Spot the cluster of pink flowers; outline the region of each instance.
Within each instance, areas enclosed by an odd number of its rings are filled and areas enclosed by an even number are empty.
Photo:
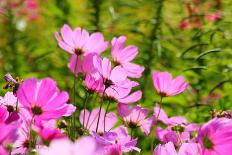
[[[204,20],[204,19],[208,22],[215,22],[221,19],[222,18],[221,9],[221,0],[209,0],[205,1],[197,0],[189,0],[191,1],[186,1],[185,5],[188,13],[188,16],[182,20],[179,24],[179,26],[181,29],[185,29],[188,27],[197,28],[195,29],[200,29],[202,28],[202,24]]]
[[[33,20],[37,19],[39,15],[39,11],[37,1],[35,0],[1,0],[0,5],[0,15],[5,13],[9,10],[11,10],[11,11],[15,16],[22,17],[26,16],[28,20]]]
[[[80,76],[87,94],[95,94],[101,99],[93,102],[100,102],[97,107],[87,109],[85,105],[84,108],[76,107],[76,103],[71,104],[67,91],[60,91],[55,81],[50,78],[45,78],[41,80],[34,78],[30,78],[23,81],[16,80],[8,74],[4,77],[7,82],[7,87],[13,88],[12,92],[7,92],[4,97],[0,97],[0,155],[12,154],[13,155],[35,153],[43,155],[119,155],[125,153],[134,151],[138,153],[142,151],[136,143],[140,140],[135,130],[139,129],[144,136],[153,141],[155,135],[160,144],[156,145],[152,144],[153,148],[151,154],[156,155],[231,155],[232,149],[232,120],[225,117],[216,117],[201,126],[197,124],[188,122],[183,116],[175,116],[169,117],[162,108],[162,99],[182,93],[188,86],[183,77],[179,76],[174,79],[169,72],[160,72],[154,71],[152,76],[154,88],[161,99],[160,103],[154,104],[153,112],[138,103],[142,96],[142,92],[134,89],[140,84],[133,79],[141,77],[145,68],[132,62],[138,54],[138,48],[133,45],[125,46],[126,37],[122,36],[117,38],[113,38],[111,42],[111,51],[112,61],[100,55],[110,46],[99,31],[90,35],[86,30],[79,28],[72,30],[68,25],[64,25],[61,29],[61,33],[56,32],[55,36],[60,47],[70,54],[70,60],[68,66],[74,77]],[[117,108],[117,115],[113,111],[109,111],[110,104],[114,104]],[[70,131],[78,133],[78,137],[73,137]],[[104,107],[107,102],[108,104],[106,110]],[[78,117],[72,117],[78,115]]]

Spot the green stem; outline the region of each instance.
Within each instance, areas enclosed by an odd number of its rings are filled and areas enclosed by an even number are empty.
[[[76,71],[77,67],[76,69],[77,64],[77,60],[75,63],[75,66],[73,76],[73,103],[76,107],[76,87],[77,79],[75,75]],[[70,131],[71,137],[75,138],[75,132],[73,132],[73,128],[74,130],[76,126],[76,121],[75,120],[77,112],[73,112],[75,113],[72,115],[71,121],[70,124],[71,122]]]
[[[83,129],[85,126],[84,127],[85,120],[86,111],[85,113],[86,110],[86,104],[88,100],[90,94],[87,90],[86,96],[84,102],[84,110],[83,123]]]
[[[97,123],[96,132],[98,132],[98,129],[100,117],[102,108],[103,102],[101,102],[100,109],[99,110]]]
[[[96,31],[100,31],[100,16],[101,8],[102,0],[91,0],[94,11],[93,16],[93,21],[92,22],[95,27],[95,31],[94,29],[95,33]]]
[[[108,112],[110,105],[111,101],[109,99],[107,106],[104,117],[104,132],[105,132],[106,118],[106,116]]]

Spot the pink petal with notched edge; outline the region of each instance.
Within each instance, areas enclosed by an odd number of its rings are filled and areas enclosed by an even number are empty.
[[[157,92],[166,92],[170,85],[172,79],[172,75],[170,73],[166,72],[162,72],[160,73],[156,73],[152,74],[155,76],[155,81],[156,79],[155,83],[155,87],[159,88],[161,89]]]
[[[139,83],[134,81],[132,81],[127,78],[128,79],[123,80],[125,81],[116,82],[116,85],[120,86],[122,88],[126,89],[130,89],[139,85]]]
[[[99,74],[103,74],[102,67],[102,59],[99,57],[101,56],[95,55],[93,57],[93,64],[96,69],[99,73]]]
[[[126,47],[124,47],[124,45],[126,41],[126,37],[122,36],[118,38],[113,38],[111,42],[112,46],[111,54],[114,62],[118,63],[121,66],[126,70],[128,76],[133,78],[137,78],[141,77],[141,74],[144,70],[144,68],[136,64],[130,63],[130,61],[131,61],[135,58],[138,53],[138,49],[136,46],[132,45],[130,45]]]
[[[59,47],[71,54],[75,54],[74,53],[73,47],[72,47],[66,43],[62,41],[60,37],[58,32],[55,32],[55,37],[58,43]]]
[[[149,110],[147,109],[141,108],[141,106],[139,105],[137,105],[133,107],[131,111],[130,115],[125,117],[126,120],[129,121],[137,122],[138,123],[146,118],[149,112]]]
[[[131,103],[136,102],[141,99],[142,95],[142,92],[141,91],[137,91],[133,93],[124,98],[117,100],[121,103]]]
[[[37,90],[36,100],[34,104],[36,104],[38,106],[42,107],[48,103],[53,96],[57,91],[56,82],[50,78],[46,78],[42,80],[37,84],[37,88],[38,92]]]
[[[138,48],[136,46],[130,45],[123,49],[123,51],[119,53],[118,57],[117,55],[117,60],[122,63],[130,62],[131,61],[137,56],[138,52]]]
[[[93,57],[97,54],[93,53],[91,53],[83,57],[83,60],[81,65],[82,71],[84,74],[94,74],[92,73],[96,72],[96,70],[93,63]]]
[[[182,92],[187,88],[188,84],[186,83],[185,82],[183,77],[181,76],[178,77],[173,80],[172,81],[168,90],[167,89],[167,94],[171,96],[173,96]]]
[[[118,38],[113,38],[111,42],[112,46],[111,54],[114,60],[117,61],[117,56],[120,54],[124,47],[124,45],[126,41],[126,37],[125,36],[121,36]]]
[[[129,94],[131,90],[132,89],[126,89],[116,86],[111,86],[105,90],[105,94],[109,97],[111,97],[115,99],[116,100],[123,98],[129,95]]]
[[[112,69],[110,77],[111,80],[116,83],[119,82],[126,80],[127,76],[127,75],[123,68],[119,66],[116,66],[116,67]]]
[[[75,28],[73,32],[73,41],[75,45],[75,47],[83,47],[84,44],[83,43],[82,41],[81,43],[82,31],[80,27],[76,28]]]
[[[136,78],[140,78],[142,74],[143,70],[144,72],[144,67],[140,66],[136,64],[130,63],[129,62],[127,63],[122,64],[123,68],[126,70],[128,76],[131,77]]]
[[[67,104],[66,108],[66,112],[62,115],[67,117],[70,116],[76,111],[76,107],[72,104]]]
[[[151,117],[150,119],[148,119],[140,121],[140,127],[142,132],[143,132],[148,136],[150,133],[150,131],[152,124],[153,121]]]
[[[66,24],[64,24],[64,25],[61,29],[61,34],[65,43],[73,47],[74,47],[74,43],[72,38],[73,36],[73,32],[71,28]]]
[[[85,52],[90,52],[90,49],[86,48],[88,49],[85,49],[85,45],[89,39],[90,35],[89,34],[85,29],[82,29],[81,36],[80,41],[79,39],[80,43],[79,42],[80,46],[81,47],[77,47],[80,48]]]
[[[36,99],[35,101],[35,92],[36,94],[35,90],[37,89],[37,80],[34,78],[30,78],[23,82],[22,86],[21,84],[21,89],[19,88],[17,92],[17,97],[21,104],[27,108],[30,108],[31,107],[31,103],[35,103]]]
[[[103,58],[102,63],[102,74],[104,78],[110,79],[111,69],[111,61],[110,63],[109,59],[105,58]]]
[[[105,42],[102,33],[98,32],[93,33],[91,36],[90,36],[88,41],[85,45],[84,48],[87,49],[91,49],[91,51],[89,52],[94,53],[101,54],[106,49],[108,45],[108,42]]]

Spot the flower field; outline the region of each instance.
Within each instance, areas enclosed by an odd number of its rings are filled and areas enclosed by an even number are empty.
[[[232,155],[232,149],[232,21],[232,1],[220,0],[0,0],[0,7],[0,151],[0,155],[134,155],[138,154],[147,155]]]

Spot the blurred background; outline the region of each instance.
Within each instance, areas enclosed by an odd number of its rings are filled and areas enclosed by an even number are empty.
[[[154,105],[159,99],[152,86],[151,71],[170,71],[174,76],[183,75],[190,84],[189,89],[182,94],[177,96],[164,99],[164,108],[170,116],[179,115],[184,115],[189,121],[200,123],[209,119],[213,109],[219,110],[230,110],[232,106],[232,13],[232,1],[228,0],[0,0],[0,74],[2,78],[6,73],[10,73],[15,77],[19,77],[23,79],[30,77],[44,78],[45,77],[51,77],[57,81],[60,88],[70,91],[73,85],[73,76],[67,67],[69,55],[58,47],[54,35],[65,23],[69,24],[72,28],[79,27],[86,29],[90,32],[101,31],[104,35],[106,40],[111,41],[112,37],[124,35],[128,38],[127,45],[133,44],[139,47],[139,55],[135,60],[137,63],[146,67],[143,77],[139,79],[140,85],[138,89],[142,89],[144,93],[143,98],[140,103],[144,107],[152,109]],[[108,48],[103,56],[110,56],[110,48]],[[5,83],[1,77],[0,86],[3,87]],[[82,100],[83,95],[80,90],[79,99]],[[1,89],[0,94],[3,95],[6,91]],[[138,144],[141,147],[149,147]]]

